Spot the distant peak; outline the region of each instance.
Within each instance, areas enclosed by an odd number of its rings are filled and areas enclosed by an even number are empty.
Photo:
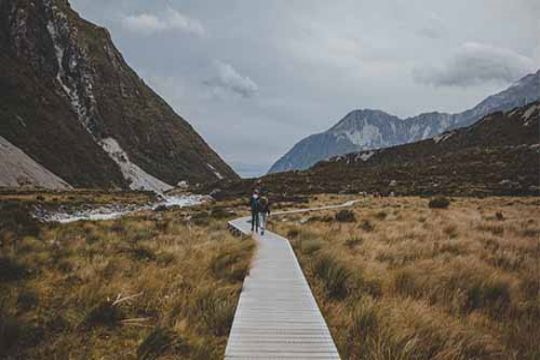
[[[513,84],[513,86],[520,86],[525,85],[533,81],[540,81],[540,69],[535,72],[536,73],[531,73],[524,76]]]

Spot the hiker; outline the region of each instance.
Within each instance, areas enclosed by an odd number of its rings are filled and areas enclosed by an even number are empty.
[[[259,190],[255,189],[250,199],[249,205],[251,209],[251,230],[252,232],[257,231],[258,233],[259,225]]]
[[[261,230],[261,235],[264,235],[265,230],[267,222],[267,219],[270,214],[270,203],[268,199],[268,197],[263,195],[259,197],[258,203],[258,207],[260,219],[259,222]]]
[[[252,189],[253,189],[253,192],[257,191],[260,197],[264,192],[263,185],[263,184],[261,179],[258,179],[255,183]]]

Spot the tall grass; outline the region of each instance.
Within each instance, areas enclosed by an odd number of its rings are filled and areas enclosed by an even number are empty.
[[[536,198],[512,198],[454,199],[446,210],[431,210],[424,198],[384,198],[371,200],[354,208],[355,223],[313,221],[303,225],[290,221],[275,221],[274,229],[284,235],[293,230],[295,234],[291,241],[333,334],[342,357],[349,359],[539,359],[540,330],[537,325],[540,321],[540,245],[537,231],[540,227],[540,208]],[[317,245],[315,251],[306,251],[314,239]],[[331,218],[334,212],[328,211],[317,216]]]
[[[223,353],[243,279],[247,272],[254,246],[251,240],[235,238],[226,231],[226,219],[231,213],[224,203],[219,211],[212,211],[212,206],[142,213],[112,221],[74,223],[65,225],[38,225],[38,231],[26,232],[16,227],[4,235],[11,240],[2,243],[0,259],[0,357],[32,359],[61,358],[135,358],[146,359],[169,358],[196,359],[221,359]]]

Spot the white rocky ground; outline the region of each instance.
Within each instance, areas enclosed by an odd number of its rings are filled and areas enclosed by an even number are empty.
[[[45,168],[30,157],[20,149],[12,144],[4,138],[0,136],[0,187],[12,187],[29,186],[60,190],[70,189],[71,187],[68,183]]]
[[[150,190],[159,193],[172,189],[172,186],[149,174],[132,162],[130,160],[127,154],[120,146],[114,138],[109,137],[100,141],[100,145],[119,166],[124,178],[130,182],[130,188],[134,190]]]
[[[187,207],[201,204],[211,199],[207,196],[201,195],[180,195],[178,196],[165,196],[160,200],[152,204],[142,205],[123,205],[113,204],[75,210],[61,209],[54,211],[37,210],[33,215],[39,220],[45,222],[69,223],[79,221],[95,221],[117,219],[135,212],[145,210],[156,210],[162,207],[166,208],[173,207]]]

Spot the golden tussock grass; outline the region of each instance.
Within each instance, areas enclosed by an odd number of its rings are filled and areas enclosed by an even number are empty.
[[[364,199],[351,210],[355,220],[351,222],[337,220],[351,218],[342,214],[335,218],[337,211],[272,218],[272,227],[277,232],[289,236],[343,357],[349,359],[537,359],[540,355],[540,239],[540,200],[536,198],[456,198],[451,201],[448,209],[429,209],[427,198],[400,198]],[[313,203],[329,201],[327,197],[321,196]],[[340,197],[334,197],[331,202],[339,204]]]
[[[4,234],[10,241],[2,241],[0,264],[0,356],[29,359],[59,358],[94,359],[152,359],[156,358],[213,359],[222,358],[244,276],[247,272],[254,247],[253,242],[233,237],[226,229],[227,212],[215,210],[220,206],[209,205],[195,208],[141,213],[113,221],[81,222],[64,225],[39,225],[38,232],[33,234],[15,233]]]

